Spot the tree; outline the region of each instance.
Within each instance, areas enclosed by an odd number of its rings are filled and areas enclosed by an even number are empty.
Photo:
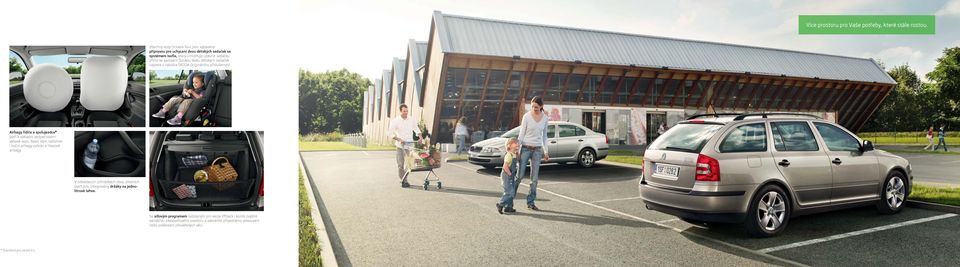
[[[80,74],[82,66],[80,65],[70,65],[63,68],[70,74]]]
[[[301,69],[299,73],[299,128],[301,134],[318,133],[327,133],[337,131],[344,133],[359,132],[362,127],[362,93],[372,84],[369,80],[356,73],[351,72],[345,69],[316,73]]]
[[[138,54],[138,55],[134,57],[130,64],[128,66],[128,73],[133,74],[131,73],[140,72],[144,72],[146,71],[145,64],[145,56],[142,55],[144,54]]]
[[[930,87],[925,85],[919,78],[915,71],[908,65],[901,65],[893,68],[887,73],[898,83],[886,98],[877,111],[864,127],[863,131],[913,131],[923,128],[923,125],[927,124],[931,114],[924,114],[930,110],[924,110],[935,97],[927,98],[937,93],[930,91]]]
[[[25,67],[20,64],[17,59],[13,57],[9,57],[9,72],[16,72],[25,73],[26,71]]]
[[[156,72],[157,71],[152,70],[150,71],[149,72],[149,79],[152,80],[156,80],[158,76]]]
[[[937,59],[937,64],[932,72],[927,74],[927,78],[934,83],[939,90],[940,96],[948,100],[948,105],[939,107],[946,111],[949,117],[958,117],[958,111],[957,106],[960,99],[960,47],[953,47],[944,49],[943,55]]]

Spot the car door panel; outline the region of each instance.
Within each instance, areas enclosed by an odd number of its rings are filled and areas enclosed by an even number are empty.
[[[793,188],[796,193],[797,201],[800,206],[812,206],[830,204],[833,179],[832,171],[828,163],[827,155],[819,146],[807,122],[799,121],[777,121],[769,123],[774,145],[773,162],[787,181]]]
[[[832,190],[832,202],[838,203],[868,199],[877,197],[880,176],[877,159],[874,151],[860,152],[860,141],[850,133],[837,126],[820,122],[814,122],[815,127],[820,138],[824,143],[835,181]]]

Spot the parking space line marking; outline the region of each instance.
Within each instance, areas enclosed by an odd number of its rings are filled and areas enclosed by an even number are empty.
[[[774,247],[759,250],[758,252],[767,254],[772,252],[820,243],[844,238],[866,234],[911,225],[937,220],[944,219],[957,216],[957,214],[949,213],[941,215],[919,219],[883,226],[876,227],[852,232],[830,236],[821,238],[798,242],[790,244]]]
[[[666,223],[675,221],[679,221],[681,219],[677,218],[672,218],[674,219],[669,219],[660,221],[657,223]]]
[[[768,254],[758,252],[754,250],[703,235],[691,232],[685,232],[685,230],[663,224],[619,211],[607,208],[591,203],[567,196],[556,193],[539,187],[538,190],[543,192],[578,203],[619,215],[642,222],[648,223],[668,229],[683,235],[687,235],[692,236],[713,242],[741,251],[760,257],[797,266],[809,266],[798,262]],[[456,164],[449,164],[469,171],[476,171],[476,169],[472,169]],[[486,176],[498,178],[499,180],[499,176],[491,175]],[[520,184],[526,187],[530,187],[526,184]]]
[[[369,156],[370,155],[367,151],[361,150],[365,155]]]
[[[594,201],[591,203],[598,203],[615,201],[628,200],[637,199],[642,198],[639,196],[635,196],[637,197],[620,198],[614,199],[610,199]]]

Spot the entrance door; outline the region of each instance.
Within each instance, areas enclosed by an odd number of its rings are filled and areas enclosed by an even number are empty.
[[[606,113],[603,111],[583,111],[582,116],[582,125],[590,129],[595,132],[600,133],[606,134]]]
[[[661,124],[666,124],[666,113],[647,113],[647,143],[649,144],[654,140],[660,135],[659,131]]]

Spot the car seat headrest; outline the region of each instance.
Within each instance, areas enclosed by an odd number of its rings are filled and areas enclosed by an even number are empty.
[[[45,112],[54,112],[62,110],[70,101],[74,92],[74,84],[69,74],[61,67],[57,65],[49,63],[46,63],[37,65],[28,71],[24,79],[23,86],[23,92],[25,99],[29,105],[38,110]]]
[[[193,141],[193,136],[189,133],[177,133],[175,136],[175,140],[178,141]]]
[[[222,83],[226,85],[231,85],[232,76],[228,76],[222,79],[221,80]]]
[[[88,110],[101,111],[113,111],[118,109],[123,105],[125,93],[127,85],[127,67],[124,58],[117,56],[93,56],[84,60],[81,71],[81,87],[80,102],[82,106]]]
[[[203,75],[204,86],[204,90],[209,89],[214,86],[217,80],[217,76],[215,75],[214,71],[203,72],[199,72],[195,71],[190,73],[186,82],[188,88],[199,89],[197,88],[193,88],[193,78],[197,75]]]
[[[239,140],[239,137],[237,135],[237,134],[230,132],[226,132],[221,135],[220,134],[220,139],[226,141],[234,141]]]
[[[212,133],[201,133],[198,135],[198,139],[200,140],[207,141],[211,141],[215,140],[215,135]]]

